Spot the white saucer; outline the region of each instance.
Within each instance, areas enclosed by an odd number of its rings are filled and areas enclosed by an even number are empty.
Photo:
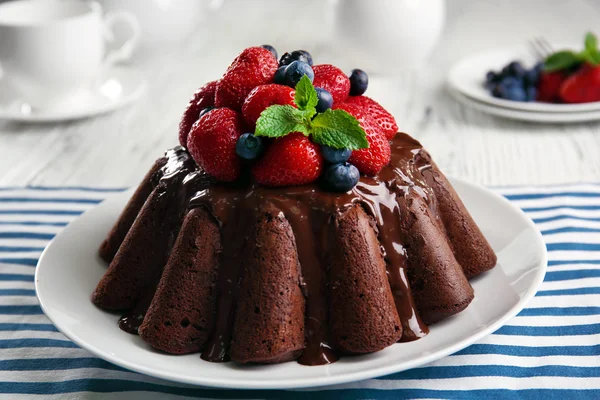
[[[212,387],[263,389],[312,387],[345,383],[389,374],[423,365],[460,350],[498,329],[521,310],[535,294],[545,275],[547,264],[546,248],[540,232],[523,212],[504,198],[482,187],[452,178],[453,185],[498,255],[498,264],[494,269],[472,281],[475,292],[475,299],[466,310],[454,317],[432,326],[429,335],[415,342],[397,344],[377,353],[354,357],[346,357],[335,363],[324,366],[303,366],[294,362],[275,365],[243,366],[232,363],[215,364],[201,360],[198,354],[179,356],[169,355],[153,350],[138,337],[121,331],[117,326],[118,315],[107,313],[95,307],[90,300],[91,293],[107,268],[97,255],[97,249],[131,195],[131,191],[116,196],[87,212],[56,236],[43,253],[36,269],[35,283],[38,298],[45,313],[60,331],[84,349],[108,361],[128,369],[153,376],[179,382]]]
[[[537,61],[529,51],[527,45],[516,47],[497,49],[475,54],[462,59],[451,68],[447,78],[447,83],[450,88],[470,98],[490,105],[522,111],[530,111],[550,113],[573,113],[595,111],[600,111],[600,102],[576,104],[555,104],[539,102],[519,102],[496,98],[491,95],[484,86],[486,72],[491,70],[497,72],[510,62],[516,60],[523,62],[527,68],[531,68]],[[579,49],[584,44],[552,45],[556,49]]]
[[[140,75],[139,71],[124,67],[115,67],[103,74],[94,90],[72,99],[68,103],[58,104],[52,108],[44,109],[35,108],[30,106],[11,91],[6,81],[0,78],[0,119],[24,122],[53,122],[80,119],[109,112],[122,107],[139,98],[143,93],[146,87],[146,82]]]
[[[577,123],[595,121],[600,120],[600,111],[574,112],[562,112],[558,113],[544,112],[526,111],[499,106],[490,104],[476,100],[465,95],[450,87],[447,88],[453,98],[465,105],[472,108],[485,113],[509,119],[532,122],[545,123]]]

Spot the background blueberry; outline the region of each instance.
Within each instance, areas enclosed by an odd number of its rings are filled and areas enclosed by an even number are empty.
[[[289,65],[293,61],[291,54],[287,52],[283,54],[279,60],[279,66],[281,67]]]
[[[319,112],[323,112],[327,110],[328,109],[332,108],[333,104],[333,98],[330,92],[324,89],[320,88],[315,88],[317,93],[318,98],[318,102],[316,106],[316,111]]]
[[[338,149],[325,145],[321,145],[321,152],[325,160],[330,163],[335,164],[346,162],[350,157],[352,153],[352,150],[344,148],[345,149]]]
[[[310,66],[307,63],[296,60],[289,64],[285,71],[285,84],[295,89],[296,84],[299,82],[303,75],[306,75],[310,80],[312,82],[314,78],[314,72]]]
[[[531,86],[526,89],[527,101],[530,102],[536,101],[537,91],[536,87],[532,86]]]
[[[313,64],[312,56],[307,51],[303,50],[296,50],[291,53],[284,53],[279,61],[279,66],[285,66],[289,65],[294,61],[301,61],[308,64],[308,65],[312,66]]]
[[[284,85],[285,83],[285,71],[287,67],[288,66],[283,66],[278,68],[274,76],[274,83]]]
[[[199,119],[204,115],[213,109],[215,108],[213,107],[209,107],[202,109],[199,114]]]
[[[360,176],[358,169],[353,165],[346,163],[341,163],[339,164],[334,164],[328,167],[327,168],[323,176],[324,181],[328,189],[340,192],[345,192],[353,188],[358,183]]]
[[[358,96],[363,94],[367,90],[368,84],[368,75],[363,71],[359,69],[353,69],[349,78],[351,86],[350,89],[350,96]]]
[[[260,46],[268,50],[272,53],[276,60],[278,59],[278,53],[276,49],[272,46],[267,44]]]
[[[525,89],[521,86],[507,86],[504,92],[504,98],[508,100],[524,102],[527,101],[527,95]]]
[[[236,143],[236,151],[237,155],[244,159],[249,160],[253,160],[260,156],[264,149],[261,137],[257,137],[250,133],[246,133],[241,135],[238,139]]]

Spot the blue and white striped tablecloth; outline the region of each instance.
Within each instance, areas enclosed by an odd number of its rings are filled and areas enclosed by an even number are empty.
[[[496,190],[524,209],[542,231],[549,251],[549,269],[540,291],[525,310],[498,331],[464,350],[424,367],[388,376],[311,392],[311,399],[397,398],[458,398],[465,399],[498,398],[531,399],[600,398],[600,184],[581,184],[565,186],[501,188]],[[75,345],[58,332],[43,314],[35,297],[33,276],[38,257],[48,242],[66,225],[84,211],[121,190],[115,189],[29,187],[25,188],[0,188],[0,398],[54,398],[58,399],[103,398],[118,399],[245,398],[308,398],[304,391],[242,391],[201,389],[170,383],[124,370],[101,360]]]

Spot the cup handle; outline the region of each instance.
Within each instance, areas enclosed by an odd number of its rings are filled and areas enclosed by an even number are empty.
[[[106,13],[104,24],[105,30],[104,34],[106,42],[114,42],[115,39],[114,30],[115,25],[121,23],[128,25],[131,30],[131,36],[117,49],[110,51],[106,56],[104,60],[104,67],[110,67],[115,64],[129,60],[138,44],[141,35],[141,31],[139,22],[132,14],[125,12]]]

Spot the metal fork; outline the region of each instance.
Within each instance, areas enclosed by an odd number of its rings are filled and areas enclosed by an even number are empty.
[[[529,48],[532,53],[538,60],[542,61],[546,59],[548,55],[554,53],[554,50],[550,43],[543,37],[536,37],[529,41]]]

